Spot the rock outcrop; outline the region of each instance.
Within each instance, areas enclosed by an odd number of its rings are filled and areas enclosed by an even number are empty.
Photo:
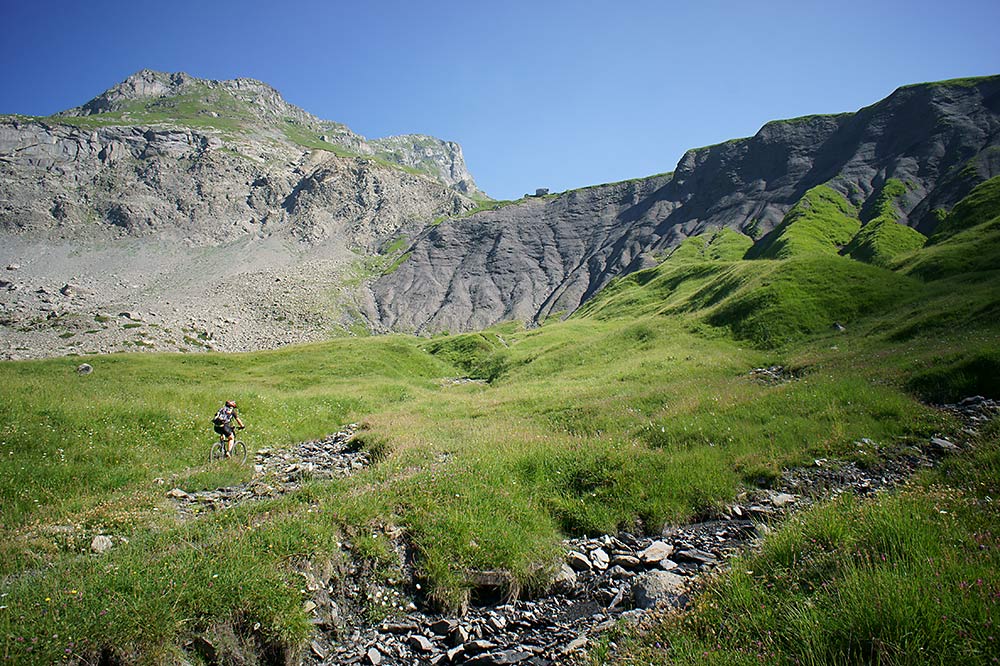
[[[334,236],[361,251],[372,252],[401,233],[413,233],[436,216],[461,213],[474,205],[465,195],[480,194],[466,168],[459,145],[430,137],[391,137],[373,145],[341,124],[321,120],[288,103],[271,86],[249,79],[206,81],[183,74],[167,74],[143,70],[82,106],[49,118],[10,117],[0,121],[0,231],[55,232],[59,237],[84,238],[172,233],[196,244],[213,244],[280,233],[314,243]]]
[[[176,350],[247,350],[322,338],[354,324],[352,283],[378,270],[380,252],[400,239],[416,235],[430,220],[467,211],[478,204],[469,195],[482,196],[466,168],[459,145],[429,137],[403,137],[370,143],[341,124],[320,119],[286,102],[271,86],[248,79],[211,81],[144,70],[83,105],[49,118],[0,117],[0,261],[20,269],[0,282],[0,358],[137,349]],[[119,321],[114,312],[145,312],[142,322]]]
[[[1000,76],[904,87],[879,103],[854,113],[769,122],[755,136],[686,152],[672,174],[566,192],[558,196],[533,198],[427,229],[408,249],[408,260],[375,283],[368,314],[385,329],[426,333],[475,329],[512,318],[536,323],[554,315],[571,313],[612,279],[648,265],[653,257],[712,227],[729,227],[757,237],[775,227],[791,207],[812,187],[826,183],[870,216],[882,186],[890,177],[906,183],[907,192],[899,201],[901,222],[928,234],[937,223],[936,209],[951,207],[981,181],[1000,173]]]

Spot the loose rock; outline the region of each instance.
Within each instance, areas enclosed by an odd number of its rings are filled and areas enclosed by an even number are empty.
[[[102,554],[113,547],[113,542],[111,538],[105,535],[96,535],[93,539],[90,546],[92,551],[98,554]]]
[[[662,571],[651,571],[640,575],[636,580],[633,589],[635,603],[638,608],[649,609],[661,604],[670,603],[675,604],[684,590],[686,583],[686,579],[673,573]]]

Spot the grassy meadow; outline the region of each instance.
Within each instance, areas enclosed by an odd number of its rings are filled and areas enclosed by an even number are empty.
[[[469,599],[473,571],[502,570],[525,595],[545,588],[556,565],[563,536],[627,530],[651,531],[713,513],[742,489],[769,485],[784,468],[828,456],[872,462],[854,443],[865,437],[890,450],[957,431],[961,424],[928,404],[979,393],[996,397],[1000,358],[997,206],[978,189],[950,235],[870,264],[837,254],[856,232],[818,238],[807,204],[791,212],[781,232],[787,240],[773,258],[741,259],[750,241],[715,232],[652,268],[616,281],[572,318],[530,329],[512,323],[473,333],[422,339],[402,336],[353,338],[250,354],[116,355],[88,358],[95,372],[77,376],[75,358],[0,363],[0,638],[0,654],[12,662],[45,663],[106,655],[128,662],[173,663],[186,639],[222,630],[254,636],[262,653],[294,655],[309,635],[300,571],[321,566],[344,578],[353,559],[390,578],[398,572],[390,535],[401,534],[414,551],[416,573],[428,605],[455,610]],[[672,618],[615,655],[626,662],[837,663],[864,661],[915,663],[921,649],[971,662],[985,659],[988,634],[977,628],[996,619],[996,516],[998,431],[984,432],[973,459],[958,459],[877,503],[844,501],[815,509],[784,527],[710,588],[691,616]],[[349,479],[309,483],[299,492],[214,513],[183,518],[165,495],[169,489],[206,490],[250,478],[251,466],[207,464],[212,414],[227,397],[239,401],[249,448],[280,447],[360,423],[359,440],[378,462]],[[768,386],[750,378],[750,369],[775,363],[793,370],[796,380]],[[821,190],[812,205],[826,215],[857,214]],[[89,550],[96,534],[111,535],[116,546],[100,557]],[[938,625],[928,589],[936,589],[950,619]],[[746,635],[758,636],[753,652],[741,652]],[[970,245],[994,254],[968,260]],[[879,590],[877,613],[863,592]],[[862,647],[851,642],[860,631],[871,637]]]

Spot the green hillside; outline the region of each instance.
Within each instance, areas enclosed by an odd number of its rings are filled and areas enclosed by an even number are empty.
[[[407,547],[427,604],[453,611],[469,600],[476,571],[502,571],[512,591],[528,594],[544,589],[559,562],[559,541],[567,535],[614,533],[621,528],[657,533],[666,525],[712,514],[744,489],[766,485],[783,470],[825,457],[871,465],[873,455],[856,444],[866,438],[893,455],[960,428],[958,421],[930,404],[979,392],[995,398],[1000,357],[1000,291],[995,256],[999,209],[978,190],[954,210],[956,231],[891,262],[894,271],[837,254],[857,233],[855,212],[831,190],[816,189],[754,254],[771,260],[740,259],[749,241],[725,231],[690,243],[654,268],[617,280],[571,318],[528,330],[513,323],[462,336],[357,338],[251,354],[118,355],[89,357],[94,373],[77,375],[78,358],[0,364],[0,445],[0,577],[0,652],[14,663],[51,663],[75,653],[90,661],[172,663],[196,636],[241,635],[267,653],[295,660],[312,631],[303,603],[302,570],[323,567],[346,584],[353,561],[367,575],[393,581],[403,576],[394,548]],[[977,448],[895,494],[817,506],[769,537],[762,548],[712,583],[691,611],[621,643],[621,652],[597,644],[591,658],[629,663],[865,663],[988,662],[995,623],[1000,521],[992,498],[1000,497],[1000,435],[995,424],[979,433]],[[359,442],[378,462],[338,481],[307,480],[302,490],[220,511],[181,515],[166,491],[211,489],[250,478],[250,466],[207,464],[211,414],[229,396],[239,401],[251,448],[280,448],[360,423]],[[764,385],[751,379],[750,369],[774,364],[794,369],[795,381]],[[99,557],[89,553],[92,538],[112,534],[116,546]],[[392,616],[392,609],[366,607],[368,622]]]
[[[748,259],[785,259],[797,256],[823,254],[835,254],[848,244],[860,228],[861,222],[857,219],[858,211],[839,193],[827,186],[821,185],[808,190],[801,199],[789,211],[779,225],[760,240],[745,254]]]

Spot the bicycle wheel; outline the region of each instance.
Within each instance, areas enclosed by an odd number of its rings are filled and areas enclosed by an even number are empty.
[[[244,442],[237,440],[234,444],[231,454],[231,458],[240,462],[241,463],[245,463],[247,459],[247,448]]]
[[[225,457],[225,442],[215,441],[210,449],[209,462],[215,462],[223,460]]]

